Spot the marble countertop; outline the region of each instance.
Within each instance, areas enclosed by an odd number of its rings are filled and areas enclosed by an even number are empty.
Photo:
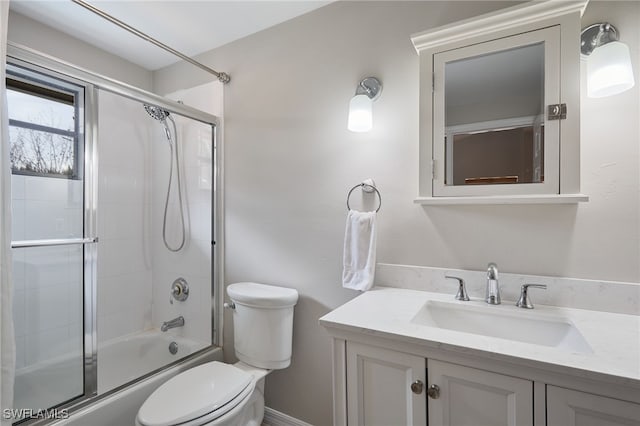
[[[533,310],[517,308],[511,300],[496,306],[488,305],[482,300],[472,298],[469,302],[453,301],[453,295],[387,287],[375,287],[320,318],[320,323],[330,331],[334,329],[409,343],[422,347],[449,350],[482,357],[518,363],[531,367],[535,367],[598,380],[606,379],[613,383],[640,387],[640,316],[540,305],[536,304]],[[429,300],[479,307],[508,315],[517,315],[534,319],[558,319],[572,323],[578,330],[591,348],[588,352],[573,352],[567,349],[522,342],[457,331],[416,323],[414,319]]]

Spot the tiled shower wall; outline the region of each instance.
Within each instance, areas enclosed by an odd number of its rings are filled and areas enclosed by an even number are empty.
[[[212,332],[212,205],[214,191],[212,178],[213,156],[212,131],[211,126],[175,115],[180,142],[179,147],[182,160],[181,166],[184,202],[187,207],[187,243],[182,251],[176,253],[168,252],[162,241],[163,210],[168,179],[169,151],[161,127],[156,129],[155,143],[153,151],[153,230],[154,246],[153,265],[154,288],[153,293],[153,321],[156,325],[181,315],[185,318],[185,328],[173,331],[207,345],[211,342]],[[221,108],[216,111],[213,105],[222,104],[222,88],[217,82],[204,85],[167,96],[220,117]],[[186,279],[190,287],[190,296],[186,301],[169,303],[170,287],[174,280],[180,277]],[[179,223],[177,219],[177,206],[175,202],[169,208],[167,235],[174,245],[178,238]],[[171,200],[176,200],[175,186]]]
[[[98,343],[148,329],[159,328],[163,322],[181,315],[185,318],[185,326],[168,332],[200,342],[206,347],[211,342],[211,199],[212,136],[210,126],[174,115],[177,125],[180,151],[183,198],[186,208],[187,241],[183,249],[175,253],[169,251],[164,245],[162,238],[163,212],[169,176],[170,148],[162,125],[147,114],[142,104],[102,91],[100,95],[98,223],[100,239],[98,258]],[[167,236],[172,247],[179,245],[180,227],[177,197],[177,176],[174,168],[171,198],[168,210]],[[171,285],[176,278],[185,278],[190,285],[190,295],[187,301],[170,303]]]
[[[151,182],[152,170],[150,149],[153,126],[157,124],[146,113],[141,104],[107,92],[99,92],[98,160],[98,234],[100,241],[98,245],[97,284],[98,345],[115,338],[151,328],[152,277],[151,244]]]

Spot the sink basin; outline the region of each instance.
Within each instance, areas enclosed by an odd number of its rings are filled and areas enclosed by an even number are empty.
[[[412,319],[412,323],[426,326],[455,331],[557,348],[578,353],[592,353],[592,350],[579,331],[568,319],[546,315],[538,315],[533,311],[522,311],[518,308],[505,305],[496,306],[471,304],[475,302],[453,303],[431,300],[424,305]]]

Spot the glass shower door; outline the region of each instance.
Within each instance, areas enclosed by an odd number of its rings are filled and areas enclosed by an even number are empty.
[[[14,421],[41,416],[42,412],[85,394],[84,295],[85,244],[93,240],[85,238],[84,167],[84,88],[47,74],[12,65],[7,68],[7,88],[12,176],[12,243],[13,252],[14,322],[16,339],[16,374],[14,390]]]

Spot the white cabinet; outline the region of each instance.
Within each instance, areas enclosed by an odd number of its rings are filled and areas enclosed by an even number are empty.
[[[427,360],[429,386],[435,385],[439,387],[439,394],[437,398],[430,397],[428,400],[429,426],[533,426],[533,382],[531,381],[486,371],[434,360]]]
[[[347,342],[346,349],[347,414],[348,425],[385,426],[421,426],[426,425],[426,402],[424,386],[425,380],[425,358],[353,342]]]
[[[346,347],[347,424],[361,426],[466,426],[533,426],[533,385],[532,381],[430,359],[426,361],[428,380],[425,376],[425,361],[423,357],[348,341]],[[432,384],[437,389],[427,396],[428,388]]]
[[[415,34],[411,39],[420,57],[420,127],[419,192],[416,202],[424,204],[571,203],[588,200],[580,193],[580,50],[579,41],[581,14],[586,4],[585,0],[529,2]]]
[[[429,352],[414,354],[348,340],[337,339],[334,344],[337,349],[334,359],[334,384],[341,384],[334,391],[335,425],[351,426],[535,426],[640,426],[640,404],[548,384],[528,377],[527,369],[523,370],[522,377],[513,377],[513,370],[507,372],[495,366],[482,369],[484,364],[475,362],[473,367],[431,358]],[[343,386],[344,392],[336,390]]]
[[[547,426],[640,426],[640,405],[624,401],[553,386],[547,386]]]

